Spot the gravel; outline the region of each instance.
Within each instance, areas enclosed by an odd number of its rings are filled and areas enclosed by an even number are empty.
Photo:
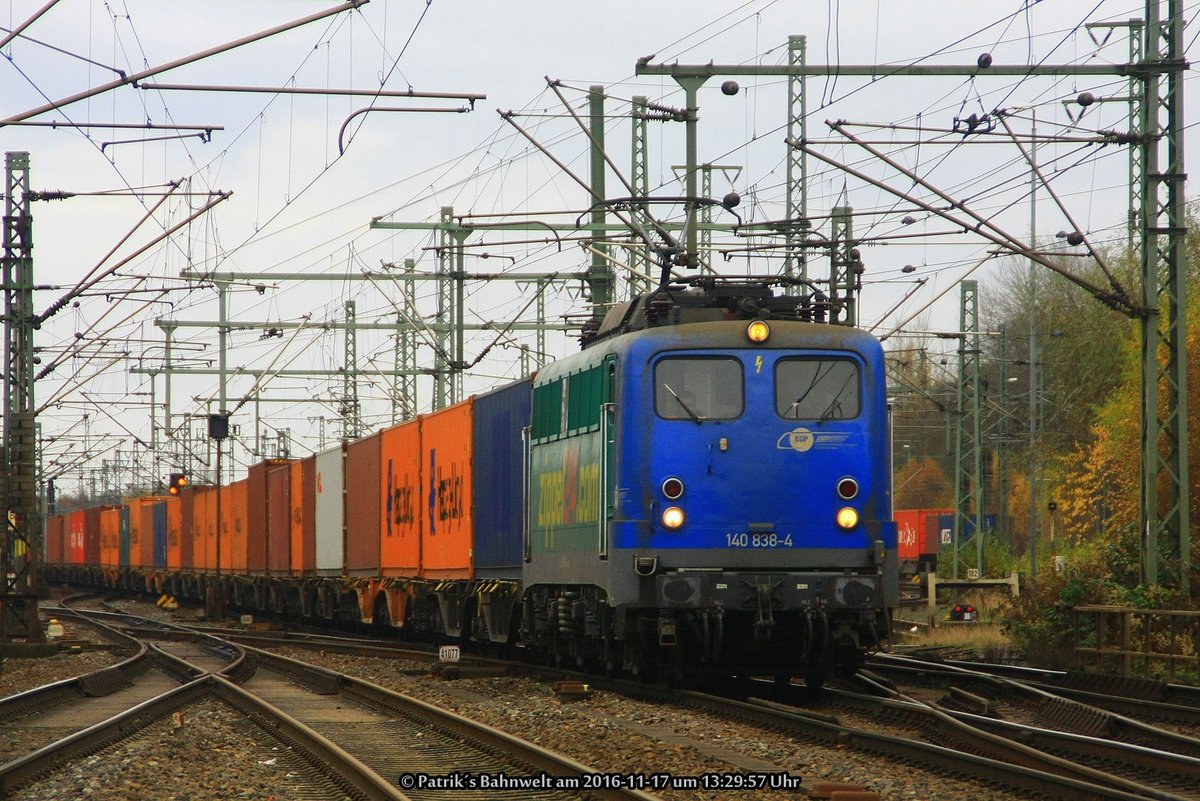
[[[94,801],[127,801],[136,797],[161,801],[227,801],[231,799],[269,799],[289,801],[318,797],[337,800],[346,797],[327,786],[318,785],[321,795],[313,794],[313,781],[301,762],[286,748],[265,735],[223,704],[211,699],[185,709],[182,727],[177,728],[175,719],[160,721],[131,738],[46,775],[8,796],[13,801],[61,801],[65,799],[90,799]]]
[[[548,684],[521,677],[446,680],[421,674],[429,663],[329,654],[303,649],[280,649],[280,653],[356,676],[455,711],[571,757],[597,771],[646,775],[666,773],[676,777],[694,777],[709,773],[782,772],[803,775],[805,788],[819,781],[853,782],[880,793],[883,799],[933,801],[1027,801],[1029,794],[1001,791],[978,782],[935,775],[925,770],[847,749],[809,742],[781,733],[677,707],[667,708],[600,691],[583,701],[560,701]],[[796,791],[730,789],[717,791],[660,790],[653,793],[665,799],[714,799],[750,801],[798,797]]]
[[[681,708],[667,708],[601,691],[579,701],[560,701],[548,684],[521,677],[444,680],[427,674],[429,663],[349,656],[298,649],[281,649],[281,653],[347,673],[448,708],[564,754],[602,773],[696,777],[706,774],[786,773],[803,777],[805,789],[818,781],[852,782],[874,790],[890,801],[1027,801],[1029,794],[1001,791],[980,782],[937,775],[920,768]],[[294,757],[227,708],[212,700],[185,710],[186,727],[176,730],[170,720],[29,786],[12,796],[17,801],[60,801],[65,798],[120,799],[143,796],[158,799],[292,799],[301,772]],[[8,663],[0,679],[0,693],[7,694],[82,673],[117,660],[108,652],[86,651],[43,659]],[[659,789],[651,793],[667,800],[698,799],[749,801],[799,797],[802,792],[740,789],[708,790]]]

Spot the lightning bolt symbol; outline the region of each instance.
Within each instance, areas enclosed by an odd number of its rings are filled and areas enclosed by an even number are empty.
[[[762,364],[763,360],[761,355],[757,355],[755,360],[756,374],[761,373]]]

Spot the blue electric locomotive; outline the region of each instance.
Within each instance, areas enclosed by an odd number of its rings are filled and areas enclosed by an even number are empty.
[[[889,440],[882,349],[872,336],[851,327],[803,321],[793,299],[775,297],[758,285],[664,289],[615,309],[583,352],[543,368],[535,378],[527,457],[523,629],[525,645],[569,659],[625,668],[651,678],[690,678],[700,674],[800,676],[817,683],[832,671],[851,670],[887,637],[898,594],[896,534],[891,512]]]

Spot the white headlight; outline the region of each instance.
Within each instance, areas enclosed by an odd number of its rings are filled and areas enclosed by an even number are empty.
[[[673,506],[664,509],[661,519],[664,527],[670,530],[675,530],[679,528],[683,525],[685,518],[683,510],[678,507]]]
[[[841,529],[849,530],[857,526],[859,519],[858,511],[851,507],[844,507],[837,512],[836,519],[837,524]]]

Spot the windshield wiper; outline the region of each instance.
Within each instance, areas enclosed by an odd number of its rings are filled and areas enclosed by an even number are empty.
[[[672,396],[696,424],[701,424],[702,420],[683,400],[670,386],[664,382],[663,386]]]
[[[851,373],[840,387],[819,419],[817,423],[822,423],[829,419],[833,419],[835,412],[840,416],[843,412],[841,399],[842,395],[850,385],[851,381],[855,376]]]

